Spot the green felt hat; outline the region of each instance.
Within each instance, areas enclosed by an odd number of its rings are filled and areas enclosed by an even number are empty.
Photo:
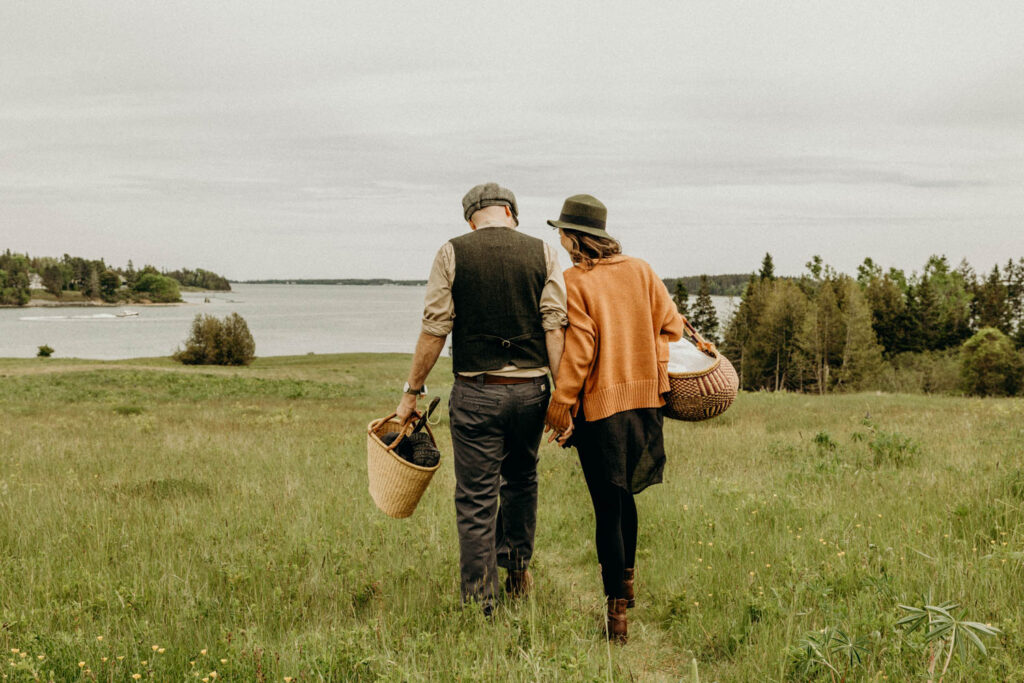
[[[572,230],[604,238],[613,239],[606,231],[607,208],[601,201],[588,194],[572,195],[564,201],[559,220],[548,220],[547,223],[554,228]]]

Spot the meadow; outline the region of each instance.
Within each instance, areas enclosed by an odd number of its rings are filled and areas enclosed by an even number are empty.
[[[493,621],[459,604],[451,451],[445,411],[435,429],[443,454],[442,466],[413,517],[394,521],[375,509],[366,488],[365,425],[393,409],[410,362],[407,355],[263,357],[247,368],[184,368],[162,358],[111,362],[52,359],[0,360],[0,676],[10,681],[244,681],[443,680],[696,681],[710,682],[926,680],[930,660],[947,681],[1024,681],[1024,400],[866,394],[824,396],[746,393],[721,417],[701,424],[666,423],[668,462],[664,483],[641,494],[636,608],[630,612],[630,644],[610,647],[605,640],[590,504],[575,453],[545,444],[541,456],[535,592],[530,600],[502,603]],[[957,603],[944,611],[959,625],[948,665],[943,634],[897,622],[924,604]],[[438,395],[447,396],[451,367],[441,364],[427,383]],[[962,621],[998,628],[989,635]]]

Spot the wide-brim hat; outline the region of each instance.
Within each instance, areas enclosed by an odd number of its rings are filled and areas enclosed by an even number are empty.
[[[604,238],[613,239],[606,230],[607,208],[601,201],[588,194],[572,195],[564,201],[559,220],[547,220],[548,224],[554,228],[572,230]]]
[[[464,213],[464,219],[468,221],[475,212],[489,206],[499,205],[508,207],[513,218],[518,226],[518,208],[514,193],[508,189],[492,182],[478,185],[472,188],[463,198],[462,202]]]

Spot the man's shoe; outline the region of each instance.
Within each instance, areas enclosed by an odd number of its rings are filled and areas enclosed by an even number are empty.
[[[512,598],[522,598],[528,596],[532,590],[534,584],[532,575],[527,568],[522,570],[509,570],[505,585],[506,593]]]
[[[627,600],[623,598],[613,598],[609,597],[607,603],[607,636],[609,640],[621,644],[626,644],[628,637],[627,612]]]
[[[626,568],[624,571],[623,590],[623,594],[627,602],[627,607],[631,608],[635,607],[634,582],[634,568]]]

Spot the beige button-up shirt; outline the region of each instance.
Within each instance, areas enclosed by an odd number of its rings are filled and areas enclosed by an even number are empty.
[[[455,315],[452,287],[456,267],[453,245],[446,241],[436,254],[427,283],[422,328],[424,333],[439,337],[445,337],[452,331]],[[542,290],[539,305],[543,330],[548,331],[565,327],[568,323],[566,296],[563,272],[559,265],[557,255],[552,247],[545,242],[543,246],[547,274],[545,284]],[[524,369],[509,365],[499,370],[487,371],[491,374],[518,377],[542,376],[548,372],[548,367]],[[505,226],[481,225],[476,229],[512,229]],[[467,372],[459,373],[470,377],[481,373]]]

